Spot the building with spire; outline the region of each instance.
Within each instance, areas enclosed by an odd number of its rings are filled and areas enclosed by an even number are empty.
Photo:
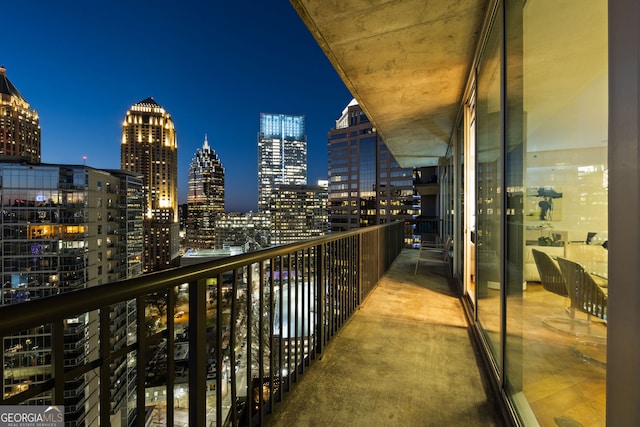
[[[31,109],[29,104],[6,76],[6,70],[4,66],[0,66],[0,157],[15,156],[25,159],[32,163],[39,163],[41,159],[41,133],[38,114],[35,110]]]
[[[172,266],[179,254],[179,226],[177,180],[177,139],[173,121],[170,114],[152,98],[148,98],[133,105],[127,112],[123,123],[121,147],[121,169],[139,173],[143,176],[144,214],[144,263],[146,272],[161,270]]]
[[[221,240],[216,238],[216,220],[225,210],[224,169],[219,158],[215,152],[209,145],[207,136],[205,135],[204,143],[195,153],[189,168],[188,183],[186,235],[186,246],[195,249],[209,249],[220,248],[222,244]]]

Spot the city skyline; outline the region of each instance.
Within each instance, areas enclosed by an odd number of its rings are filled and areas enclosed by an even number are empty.
[[[342,108],[352,97],[290,4],[282,2],[267,5],[257,2],[224,5],[200,4],[180,7],[168,1],[156,2],[154,6],[116,1],[104,5],[73,1],[62,5],[43,3],[36,7],[15,3],[5,6],[7,42],[0,57],[0,64],[6,67],[7,76],[39,115],[42,134],[42,163],[83,164],[97,168],[119,168],[122,118],[130,106],[151,96],[172,115],[176,126],[178,149],[178,180],[179,202],[186,203],[188,169],[191,159],[208,133],[210,144],[226,167],[226,211],[257,210],[257,140],[260,112],[305,115],[309,150],[308,183],[327,178],[327,133],[333,128]],[[28,26],[19,18],[29,16]]]

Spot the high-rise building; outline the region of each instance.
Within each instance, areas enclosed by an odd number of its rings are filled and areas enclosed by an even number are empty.
[[[354,98],[345,108],[336,123],[336,128],[329,132],[328,152],[329,172],[329,214],[330,228],[332,232],[341,231],[399,220],[411,220],[420,214],[420,199],[413,186],[413,169],[400,167],[380,136]]]
[[[268,212],[271,205],[271,198],[275,190],[282,185],[301,185],[307,183],[307,141],[305,131],[305,123],[304,116],[278,114],[260,113],[260,130],[258,138],[258,212]]]
[[[271,227],[271,219],[267,215],[252,212],[244,213],[230,212],[219,216],[216,220],[216,236],[220,241],[223,247],[243,247],[246,252],[258,250],[269,246],[269,238]]]
[[[328,230],[327,199],[327,183],[322,181],[315,185],[281,185],[272,198],[271,210],[271,219],[273,232],[271,238],[271,243],[276,245],[290,243],[304,239],[325,235]]]
[[[0,158],[8,156],[19,156],[33,163],[39,163],[41,159],[41,136],[38,113],[30,108],[29,104],[7,77],[5,67],[0,65]]]
[[[142,216],[139,208],[142,180],[134,175],[120,171],[106,171],[75,165],[28,164],[23,160],[6,160],[0,163],[2,213],[3,261],[0,265],[0,272],[3,285],[0,289],[0,305],[14,304],[139,275],[142,269]],[[4,357],[5,380],[2,387],[5,396],[19,392],[37,383],[46,381],[51,373],[52,356],[50,324],[4,338],[4,348],[9,350]],[[96,376],[91,373],[76,378],[65,385],[65,419],[77,425],[93,425],[97,421],[98,385]],[[65,320],[65,357],[81,364],[98,357],[98,313],[93,313]],[[114,419],[125,419],[135,408],[135,375],[125,357],[112,361],[112,375],[118,378],[111,391],[112,413]],[[111,317],[113,321],[111,344],[114,349],[127,345],[127,328],[135,323],[135,303],[114,305]],[[51,396],[45,393],[33,399],[32,404],[51,404]]]
[[[221,248],[220,243],[216,244],[216,232],[215,221],[218,216],[224,212],[225,193],[224,188],[224,169],[216,153],[209,145],[206,135],[203,146],[196,151],[189,168],[188,183],[187,207],[188,211],[186,227],[186,246],[192,248],[206,249]]]
[[[123,125],[121,147],[121,169],[139,173],[143,175],[144,215],[144,268],[147,272],[160,270],[172,266],[179,254],[179,228],[177,182],[177,139],[172,117],[152,98],[148,98],[133,105],[127,112]]]

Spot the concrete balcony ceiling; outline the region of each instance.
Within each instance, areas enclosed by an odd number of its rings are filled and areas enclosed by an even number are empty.
[[[403,167],[437,166],[439,158],[445,155],[462,99],[481,30],[488,0],[355,0],[346,2],[335,0],[290,0],[298,13],[346,85],[381,134],[399,164]]]

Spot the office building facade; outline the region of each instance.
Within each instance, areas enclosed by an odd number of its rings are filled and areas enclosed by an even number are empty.
[[[271,243],[275,245],[285,244],[326,234],[328,230],[328,219],[327,204],[328,196],[327,185],[326,181],[317,185],[281,185],[273,196],[270,209],[272,226]]]
[[[307,140],[305,132],[305,123],[304,116],[278,114],[260,113],[260,129],[258,137],[258,212],[268,212],[271,205],[271,198],[275,190],[282,185],[296,185],[307,184]]]
[[[16,156],[33,163],[39,163],[41,159],[41,135],[38,112],[33,110],[17,89],[8,78],[4,66],[0,66],[0,158],[10,156]]]
[[[330,131],[328,137],[329,191],[329,219],[331,232],[336,232],[399,220],[404,221],[411,221],[420,214],[420,196],[416,193],[413,183],[413,168],[401,168],[356,100],[354,98],[345,108],[336,123],[336,128]],[[413,233],[408,229],[409,238]]]
[[[207,249],[222,248],[216,244],[216,228],[215,224],[216,218],[225,211],[224,169],[216,153],[209,145],[206,135],[203,146],[196,151],[189,168],[188,182],[186,234],[186,246],[193,249]]]
[[[99,170],[84,166],[35,164],[16,162],[0,162],[2,210],[2,286],[0,298],[2,305],[13,304],[99,285],[140,274],[142,270],[142,211],[135,208],[142,186],[141,179],[124,172]],[[33,384],[46,381],[51,374],[52,356],[50,325],[43,326],[4,338],[5,358],[5,375],[3,390],[6,397],[21,391]],[[92,425],[96,422],[98,406],[98,382],[94,374],[86,374],[66,383],[65,390],[65,420],[74,425]],[[92,312],[65,321],[65,356],[74,363],[64,365],[69,368],[97,357],[99,346],[97,330],[98,313]],[[113,375],[119,380],[111,391],[112,413],[114,420],[127,419],[134,408],[135,375],[130,371],[126,358],[112,361]],[[135,323],[135,304],[124,303],[113,306],[111,344],[115,347],[126,345],[128,328]],[[31,404],[49,404],[52,396],[45,394],[31,400]],[[125,207],[130,201],[132,206],[128,219]]]
[[[219,243],[223,248],[232,247],[242,247],[245,252],[249,252],[268,247],[270,242],[271,222],[270,216],[264,214],[253,212],[243,213],[233,212],[229,212],[219,216],[216,220],[216,237]]]
[[[144,268],[147,272],[165,269],[173,265],[179,254],[179,222],[177,184],[177,139],[173,121],[170,114],[151,97],[133,105],[127,112],[123,123],[121,147],[121,169],[138,173],[143,176],[144,214],[144,235],[145,241]]]

